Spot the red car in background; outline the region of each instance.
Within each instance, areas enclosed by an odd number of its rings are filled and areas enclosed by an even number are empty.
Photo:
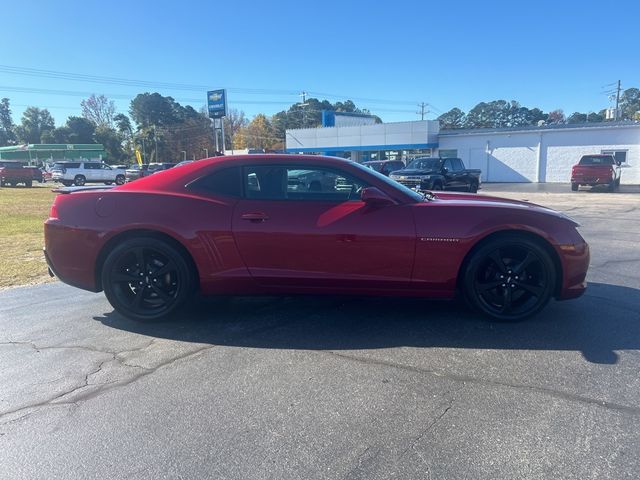
[[[578,164],[572,167],[571,180],[571,187],[572,191],[578,191],[580,185],[592,186],[606,185],[608,190],[612,192],[620,185],[621,175],[621,166],[620,162],[616,160],[614,156],[609,154],[593,154],[582,156]]]
[[[415,296],[452,299],[459,290],[474,308],[493,318],[510,321],[524,318],[540,311],[552,297],[569,300],[585,292],[589,250],[574,221],[561,213],[529,203],[470,194],[415,192],[358,163],[330,157],[291,155],[249,155],[212,158],[172,169],[115,188],[101,187],[60,188],[45,226],[45,255],[51,270],[64,282],[93,292],[104,291],[112,306],[121,314],[140,321],[166,317],[180,308],[196,290],[207,295],[234,294],[337,294]],[[318,185],[300,181],[300,172],[323,179]]]

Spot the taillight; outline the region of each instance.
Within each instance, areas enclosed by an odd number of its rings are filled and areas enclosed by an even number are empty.
[[[49,214],[49,218],[54,219],[58,219],[58,213],[57,206],[55,203],[51,206]]]

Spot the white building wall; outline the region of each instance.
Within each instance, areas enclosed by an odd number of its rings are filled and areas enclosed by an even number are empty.
[[[456,134],[440,134],[439,139],[439,149],[455,149],[469,168],[478,168],[483,171],[482,180],[490,182],[569,182],[571,167],[585,154],[599,153],[603,150],[627,150],[627,160],[622,172],[622,184],[640,184],[640,125],[627,126],[549,129],[515,132],[475,132]]]

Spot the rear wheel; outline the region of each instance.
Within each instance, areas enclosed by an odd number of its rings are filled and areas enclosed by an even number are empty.
[[[579,184],[575,183],[571,183],[571,190],[574,191],[578,191],[579,187]]]
[[[115,183],[118,185],[123,185],[125,182],[125,176],[121,174],[116,176]]]
[[[607,191],[610,192],[614,192],[616,187],[616,185],[615,181],[611,181],[608,185],[607,187]]]
[[[472,183],[469,185],[469,189],[468,189],[470,193],[477,193],[478,189],[478,184],[476,183]]]
[[[86,178],[82,175],[76,175],[73,183],[77,186],[84,186],[86,182]]]
[[[438,182],[437,182],[433,184],[432,190],[436,190],[439,191],[443,190],[443,188],[442,183]]]
[[[478,249],[470,259],[464,272],[463,286],[465,298],[476,309],[495,320],[504,321],[517,321],[536,314],[549,302],[555,289],[556,271],[553,260],[542,245],[532,239],[516,234],[507,234],[490,241]]]
[[[29,181],[25,181],[25,187],[30,188],[33,186],[33,181],[31,180],[27,180]]]
[[[62,181],[62,184],[67,187],[71,186],[72,184],[73,186],[73,182],[69,181]]]
[[[116,311],[129,318],[140,321],[149,321],[158,320],[168,317],[183,305],[192,293],[195,285],[194,276],[185,257],[174,247],[167,242],[153,238],[141,238],[128,239],[121,243],[109,253],[102,268],[102,283],[106,297]]]

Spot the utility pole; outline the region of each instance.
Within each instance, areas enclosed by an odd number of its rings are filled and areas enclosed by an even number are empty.
[[[155,161],[158,162],[158,148],[157,137],[156,126],[154,123],[153,127],[154,131],[155,151]]]
[[[418,105],[419,106],[421,110],[419,112],[415,112],[419,115],[421,115],[421,120],[424,120],[424,116],[429,113],[429,110],[425,108],[429,105],[424,102],[423,102]]]
[[[303,109],[303,113],[302,124],[303,128],[306,128],[306,111],[305,107],[307,106],[306,101],[307,92],[303,91],[302,91],[300,95],[302,98],[302,103],[300,104]]]
[[[616,96],[616,97],[615,118],[616,122],[619,118],[619,105],[621,86],[621,82],[619,79],[617,83]]]

